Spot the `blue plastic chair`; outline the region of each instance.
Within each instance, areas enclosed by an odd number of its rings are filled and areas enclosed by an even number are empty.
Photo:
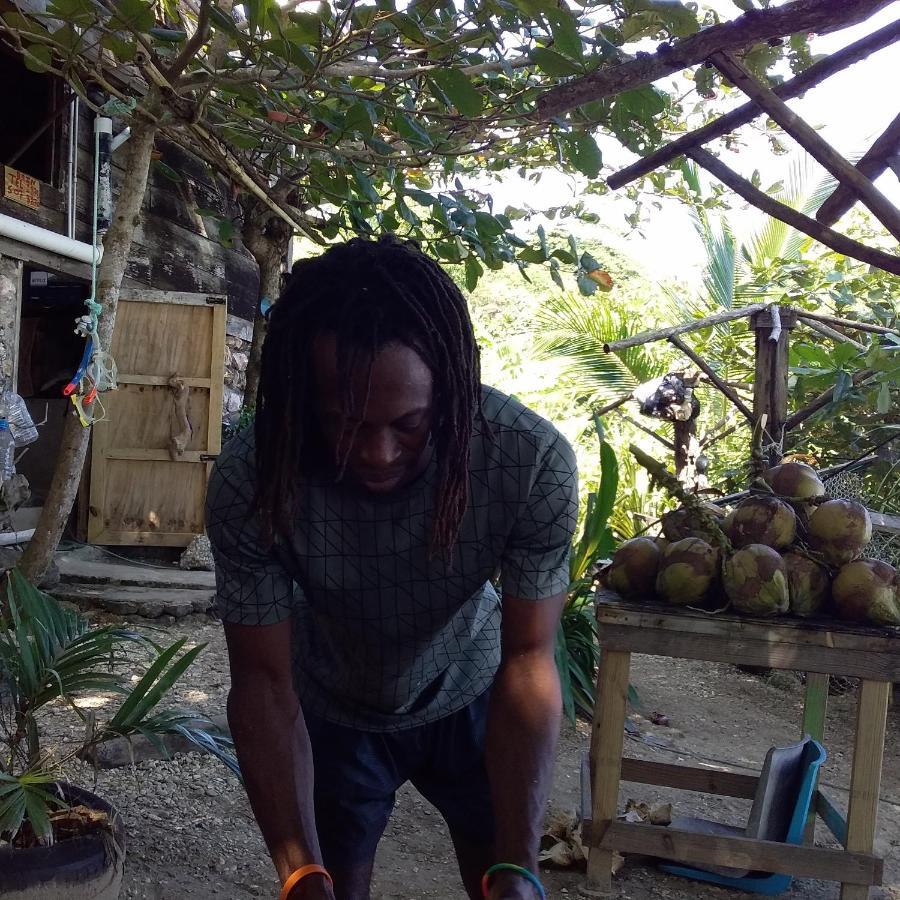
[[[673,819],[672,828],[707,834],[747,837],[798,845],[803,842],[806,824],[813,799],[819,769],[827,756],[824,746],[807,736],[798,744],[769,750],[761,773],[747,826],[742,828],[702,819],[685,817]],[[661,868],[670,874],[770,896],[784,892],[791,884],[792,876],[711,866],[703,868],[664,863]]]

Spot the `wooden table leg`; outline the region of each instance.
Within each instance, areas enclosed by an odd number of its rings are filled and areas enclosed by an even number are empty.
[[[807,735],[822,743],[824,739],[827,711],[828,691],[830,676],[826,674],[807,672],[803,717],[801,729],[801,736]],[[805,843],[809,845],[814,844],[816,813],[814,803],[810,810],[805,831]]]
[[[860,686],[848,813],[846,850],[872,853],[876,828],[886,726],[886,717],[891,688],[891,684],[886,682],[863,680]],[[865,900],[869,895],[869,888],[865,886],[842,884],[841,900]]]
[[[611,872],[613,854],[611,850],[602,850],[598,846],[609,825],[616,817],[621,770],[626,710],[630,669],[630,653],[603,649],[601,658],[592,728],[592,814],[591,835],[587,874],[589,888],[595,891],[610,891],[612,887]]]

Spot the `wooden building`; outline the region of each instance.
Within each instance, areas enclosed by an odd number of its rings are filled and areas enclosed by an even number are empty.
[[[200,161],[175,144],[160,141],[127,269],[112,347],[118,370],[119,390],[102,396],[106,415],[94,427],[91,450],[71,531],[80,538],[103,544],[184,545],[203,528],[202,507],[210,461],[220,449],[222,416],[239,408],[258,286],[258,266],[236,236],[233,243],[220,240],[219,217],[232,218],[238,210],[229,185],[215,180]],[[85,343],[73,328],[90,293],[95,144],[93,115],[55,76],[30,72],[18,58],[0,49],[0,103],[4,124],[0,136],[0,380],[23,396],[39,429],[39,439],[22,456],[17,467],[31,483],[33,508],[19,512],[16,528],[31,528],[50,481],[64,418],[73,408],[61,392],[76,371]],[[180,456],[170,452],[178,390],[186,397],[190,436]],[[113,120],[112,193],[129,174],[121,169],[123,124]]]

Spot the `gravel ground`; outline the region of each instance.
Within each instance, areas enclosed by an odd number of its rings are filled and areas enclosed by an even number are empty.
[[[167,761],[146,761],[136,766],[97,773],[97,791],[117,805],[127,822],[128,854],[123,897],[129,900],[277,897],[277,889],[270,862],[239,783],[221,763],[210,757],[188,752]],[[795,739],[802,705],[802,690],[795,677],[780,675],[767,681],[722,665],[634,656],[632,680],[641,696],[644,715],[659,711],[669,717],[671,727],[654,727],[641,717],[634,720],[653,743],[634,737],[625,742],[629,756],[715,766],[721,761],[757,769],[770,745]],[[403,790],[379,851],[373,895],[374,900],[462,899],[448,837],[440,817],[412,790]],[[205,617],[191,617],[165,626],[169,640],[184,636],[209,645],[180,684],[174,700],[209,715],[223,713],[228,687],[227,659],[220,625]],[[885,888],[872,891],[873,897],[900,899],[900,714],[895,706],[890,712],[877,852],[886,857]],[[702,886],[663,875],[647,861],[630,859],[615,881],[613,896],[624,898],[748,898],[753,896]],[[826,743],[830,756],[822,777],[834,800],[846,803],[854,714],[853,696],[831,698]],[[620,801],[673,802],[675,814],[694,814],[740,823],[749,809],[746,802],[626,784]],[[552,803],[557,809],[574,811],[579,805],[579,761],[589,736],[583,722],[576,729],[566,725],[560,744]],[[576,897],[584,880],[583,872],[566,871],[545,873],[549,898]],[[77,735],[67,710],[55,707],[46,713],[55,748],[61,750]],[[838,885],[797,879],[787,896],[815,900],[839,897]],[[71,778],[91,788],[96,774],[84,764],[74,765]],[[97,713],[102,718],[104,699],[96,697]],[[818,840],[827,843],[820,827]]]

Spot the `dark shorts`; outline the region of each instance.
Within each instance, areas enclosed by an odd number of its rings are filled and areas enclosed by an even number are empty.
[[[389,733],[365,732],[307,715],[306,721],[312,745],[315,771],[315,806],[318,835],[326,867],[343,868],[372,858],[392,812],[396,790],[408,781],[441,813],[455,837],[486,846],[493,842],[493,815],[488,778],[484,762],[485,732],[488,692],[467,707],[442,719],[426,725]]]

